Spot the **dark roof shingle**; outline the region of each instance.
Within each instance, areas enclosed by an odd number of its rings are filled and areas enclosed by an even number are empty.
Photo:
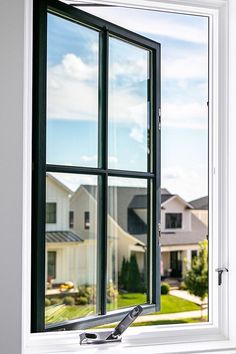
[[[56,243],[75,242],[83,242],[84,240],[78,235],[74,232],[70,231],[46,231],[46,242],[49,243]]]
[[[199,210],[208,210],[208,196],[204,196],[206,197],[199,198],[191,201],[188,203],[192,205],[194,209]]]

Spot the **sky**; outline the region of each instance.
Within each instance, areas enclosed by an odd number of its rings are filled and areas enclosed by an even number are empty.
[[[162,186],[179,195],[187,201],[207,195],[208,191],[208,122],[207,107],[208,93],[208,18],[162,12],[119,8],[88,8],[91,13],[101,17],[156,41],[161,44],[162,58],[161,80],[162,84],[162,121],[161,144]],[[47,163],[97,167],[98,137],[98,32],[52,15],[48,15],[48,86],[47,109]],[[148,56],[147,51],[115,39],[111,37],[109,57],[109,128],[108,141],[109,167],[123,169],[147,171],[147,134],[148,124],[147,120],[149,106],[147,100]],[[94,183],[94,178],[61,174],[59,178],[73,190],[81,183]],[[131,184],[131,179],[119,180],[117,184]]]

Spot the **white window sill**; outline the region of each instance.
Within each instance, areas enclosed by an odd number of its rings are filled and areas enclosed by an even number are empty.
[[[167,336],[166,326],[138,327],[129,329],[123,336],[122,342],[118,343],[103,344],[97,345],[79,345],[79,331],[69,332],[62,334],[62,332],[53,333],[35,334],[31,335],[28,345],[24,350],[24,354],[38,354],[77,353],[93,354],[97,352],[100,354],[129,354],[133,353],[137,354],[141,354],[145,353],[152,354],[207,353],[236,353],[236,343],[229,340],[220,334],[218,330],[210,325],[196,325],[190,326],[182,325],[176,326],[168,326],[169,332]]]

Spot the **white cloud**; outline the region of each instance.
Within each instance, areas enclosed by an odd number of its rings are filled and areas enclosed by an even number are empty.
[[[97,79],[98,76],[96,67],[83,62],[82,59],[73,54],[66,54],[61,63],[48,69],[48,103],[47,110],[48,118],[64,119],[95,120],[97,119],[98,106]]]
[[[97,155],[83,155],[81,158],[82,161],[86,163],[92,162],[96,162],[97,160]],[[108,156],[108,161],[110,165],[111,168],[113,168],[117,167],[118,162],[118,158],[115,156]]]
[[[97,156],[96,155],[92,155],[88,156],[89,155],[83,155],[82,157],[81,155],[81,160],[85,162],[92,162],[97,161]]]
[[[208,39],[207,28],[207,20],[205,26],[188,23],[183,20],[183,15],[163,13],[144,11],[139,11],[123,9],[117,9],[101,8],[87,8],[86,11],[87,11],[133,31],[154,35],[164,36],[184,41],[196,43],[207,43]]]
[[[94,120],[98,120],[98,95],[97,68],[83,62],[81,58],[77,57],[73,54],[66,54],[61,63],[48,69],[48,105],[47,107],[49,119]],[[141,99],[138,93],[134,93],[130,87],[124,88],[117,87],[114,93],[110,95],[109,108],[109,118],[114,121],[118,122],[127,123],[132,125],[131,137],[139,141],[144,140],[141,136],[146,127],[147,115],[147,103],[140,103]],[[115,75],[121,75],[124,69],[121,64],[113,74],[115,79]],[[140,72],[140,64],[137,67],[133,64],[133,74]],[[82,158],[86,159],[86,155]],[[139,137],[136,136],[139,132]]]
[[[144,134],[143,130],[138,127],[135,127],[131,129],[130,136],[131,138],[140,143],[143,143],[144,138]]]
[[[197,165],[195,169],[191,169],[187,167],[172,166],[172,167],[162,169],[162,187],[167,188],[172,194],[177,194],[187,201],[190,201],[197,198],[207,195],[208,191],[207,190],[207,186],[208,182],[207,177],[207,170],[204,175],[202,168]]]
[[[208,113],[207,104],[178,102],[180,103],[171,103],[165,102],[162,106],[162,125],[165,127],[179,128],[192,129],[208,129]]]
[[[94,120],[98,120],[98,97],[97,68],[84,62],[73,54],[66,54],[61,63],[48,69],[48,118],[51,119]],[[130,125],[130,137],[139,143],[143,143],[146,135],[147,123],[147,104],[144,98],[140,97],[139,93],[132,90],[132,86],[124,88],[117,87],[114,91],[111,91],[109,103],[109,119],[116,122]],[[176,103],[164,102],[162,106],[162,118],[163,126],[179,128],[202,129],[207,129],[207,106],[199,103],[190,103],[184,102]],[[134,62],[133,69],[133,73],[140,71],[139,64],[136,67]],[[121,66],[115,74],[122,73],[124,69]],[[184,65],[184,61],[180,64],[172,64],[177,68],[174,70],[178,71],[178,65]],[[187,69],[189,74],[191,73],[191,69]],[[169,68],[174,72],[173,68]],[[82,158],[86,159],[86,155]]]
[[[208,67],[207,54],[197,55],[187,55],[183,53],[183,56],[178,58],[167,58],[162,61],[162,71],[163,79],[176,80],[195,80],[193,79],[202,80],[206,80],[208,75]]]

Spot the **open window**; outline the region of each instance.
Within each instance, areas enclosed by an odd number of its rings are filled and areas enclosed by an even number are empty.
[[[159,245],[160,201],[160,44],[116,25],[57,1],[34,1],[34,15],[33,120],[33,129],[32,272],[32,288],[31,331],[36,332],[48,330],[86,328],[119,320],[129,311],[125,303],[120,304],[117,298],[118,287],[122,286],[127,292],[134,286],[142,287],[143,296],[142,303],[145,313],[159,310],[160,300],[160,250]],[[46,228],[45,211],[48,198],[53,195],[57,203],[57,224],[53,230]],[[62,311],[67,302],[78,304],[78,309],[70,317]],[[128,262],[141,275],[137,281],[132,273],[127,281],[125,269]],[[50,256],[48,272],[55,277],[49,283],[45,268],[45,255],[48,251]],[[128,121],[133,128],[130,133],[117,127]],[[73,230],[71,230],[67,214],[73,209]],[[62,64],[52,67],[55,56],[62,56]],[[60,131],[54,129],[54,121],[60,118]],[[55,272],[55,248],[61,249],[57,256],[57,271]],[[129,234],[130,227],[139,237],[139,242]],[[60,105],[55,99],[55,89],[60,98]],[[140,143],[136,145],[130,142],[131,137]],[[133,68],[133,62],[138,63],[138,71]],[[140,304],[140,300],[133,299],[133,305]],[[45,302],[50,305],[50,309],[45,311]],[[50,231],[50,239],[45,237],[46,231]],[[121,143],[127,135],[125,146]]]

